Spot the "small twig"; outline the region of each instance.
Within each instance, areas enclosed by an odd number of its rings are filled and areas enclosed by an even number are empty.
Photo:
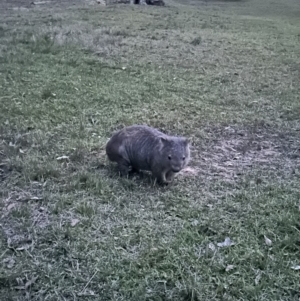
[[[31,2],[32,5],[40,5],[49,3],[52,1],[39,1],[35,2]]]
[[[85,286],[80,293],[83,293],[84,291],[87,287],[98,271],[99,270],[96,270],[92,277],[91,277]]]
[[[0,259],[7,253],[8,249],[7,249],[0,255]]]

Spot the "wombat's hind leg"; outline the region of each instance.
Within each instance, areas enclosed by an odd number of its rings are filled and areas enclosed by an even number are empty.
[[[121,176],[127,176],[129,172],[130,163],[124,159],[120,160],[118,162],[118,168],[120,172]]]

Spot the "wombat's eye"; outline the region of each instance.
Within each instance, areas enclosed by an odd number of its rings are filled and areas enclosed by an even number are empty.
[[[168,159],[171,160],[171,155],[170,156],[169,154]]]
[[[185,157],[181,158],[184,160],[185,160]]]

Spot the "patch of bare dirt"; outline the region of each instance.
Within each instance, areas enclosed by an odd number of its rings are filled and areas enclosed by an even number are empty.
[[[267,171],[280,177],[284,177],[299,173],[300,167],[300,132],[295,130],[283,132],[278,131],[265,127],[240,128],[232,126],[228,126],[223,128],[206,128],[207,137],[203,140],[200,149],[194,146],[192,161],[188,169],[183,171],[181,174],[191,176],[196,175],[208,179],[220,179],[231,182],[235,180],[241,175],[252,169],[258,169]]]

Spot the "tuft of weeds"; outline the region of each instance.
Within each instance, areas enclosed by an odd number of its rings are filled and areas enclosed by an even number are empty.
[[[191,41],[191,45],[196,46],[200,45],[202,41],[202,38],[201,37],[197,37],[195,38]]]

